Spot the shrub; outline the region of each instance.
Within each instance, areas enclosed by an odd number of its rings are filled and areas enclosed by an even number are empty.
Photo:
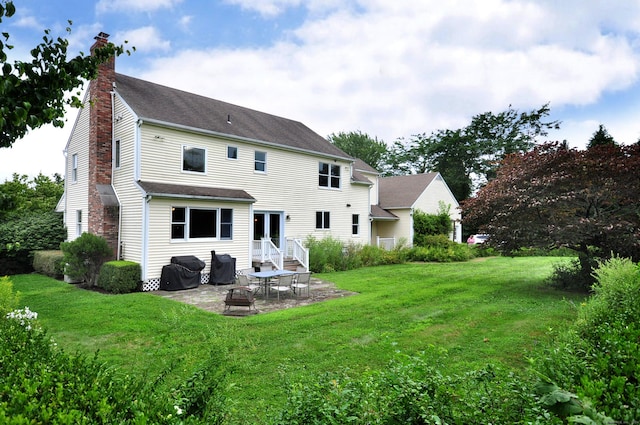
[[[0,277],[0,317],[4,317],[7,313],[13,310],[17,307],[20,297],[19,293],[14,293],[13,288],[13,284],[8,276],[3,276],[5,277]]]
[[[595,409],[623,423],[635,423],[640,421],[640,362],[640,327],[637,320],[640,314],[640,269],[631,260],[612,258],[595,270],[596,282],[593,287],[594,295],[580,307],[575,325],[560,337],[560,344],[546,350],[545,354],[537,361],[537,370],[560,387],[566,388],[580,397],[591,401]]]
[[[120,293],[128,293],[133,292],[139,289],[141,276],[141,269],[138,263],[126,261],[110,261],[103,264],[100,270],[97,285],[100,288],[108,292],[117,294]]]
[[[222,424],[228,412],[224,390],[226,386],[226,351],[214,350],[190,378],[176,388],[168,389],[163,383],[164,374],[156,379],[136,378],[122,374],[99,361],[97,354],[91,358],[79,355],[71,356],[60,350],[37,323],[37,314],[26,308],[0,317],[0,362],[3,371],[12,371],[0,374],[0,424],[50,423],[63,424],[194,424],[199,423]],[[8,277],[0,280],[0,307],[6,305],[8,282]]]
[[[446,205],[441,201],[439,206],[439,210],[437,214],[428,214],[420,210],[414,210],[413,215],[414,245],[419,246],[426,246],[427,244],[425,238],[429,236],[439,235],[443,235],[447,236],[452,230],[452,224],[450,214],[450,205]]]
[[[61,250],[49,250],[45,251],[35,251],[34,254],[33,267],[35,272],[55,278],[61,278],[64,273],[64,260],[63,262],[64,255]]]
[[[547,284],[555,288],[565,290],[574,290],[578,291],[589,292],[594,282],[594,277],[592,274],[592,266],[585,267],[585,261],[590,261],[583,259],[577,258],[568,263],[562,263],[554,266],[554,270],[552,274],[547,280]]]
[[[436,246],[415,247],[410,249],[408,255],[409,261],[426,262],[450,262],[467,261],[474,257],[471,249],[465,244],[461,244],[449,241],[448,247]]]
[[[347,261],[344,244],[339,240],[332,237],[328,237],[318,240],[312,236],[308,236],[305,242],[305,246],[309,249],[309,260],[312,272],[326,272],[346,270]]]
[[[461,375],[448,376],[441,373],[442,361],[447,355],[445,351],[432,348],[418,356],[397,355],[384,370],[367,372],[359,377],[353,377],[348,370],[314,377],[302,377],[288,384],[287,399],[283,408],[272,420],[273,424],[326,424],[358,423],[381,424],[414,424],[533,423],[560,424],[560,420],[552,417],[538,405],[532,392],[533,384],[530,379],[490,366]]]
[[[107,242],[104,238],[88,233],[84,233],[75,240],[70,242],[64,242],[59,246],[64,253],[65,273],[73,278],[80,279],[84,281],[90,288],[96,286],[100,268],[107,258],[112,255],[112,251]]]
[[[67,236],[61,214],[54,212],[47,213],[37,213],[22,215],[0,224],[0,275],[7,275],[33,272],[33,251],[57,249]]]

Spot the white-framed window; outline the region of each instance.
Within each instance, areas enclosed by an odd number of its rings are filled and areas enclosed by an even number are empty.
[[[113,155],[114,165],[115,169],[120,168],[120,163],[121,147],[121,143],[120,139],[116,139],[114,143],[114,151]]]
[[[227,159],[231,159],[235,160],[238,159],[238,148],[235,146],[228,145],[227,148]]]
[[[255,151],[254,158],[254,171],[259,172],[266,173],[266,167],[267,165],[266,160],[266,156],[267,156],[266,152],[259,151]]]
[[[201,173],[206,173],[206,149],[184,145],[183,144],[182,151],[182,171],[186,172]]]
[[[216,209],[217,208],[172,207],[171,224],[171,240],[178,240],[203,239],[212,239],[229,240],[233,239],[233,210],[224,208]]]
[[[353,214],[352,217],[352,235],[359,235],[359,214]]]
[[[80,236],[81,235],[83,231],[82,226],[82,210],[76,210],[76,236]]]
[[[77,183],[78,175],[78,154],[74,154],[72,155],[71,166],[71,181],[75,183],[76,181]]]
[[[319,186],[327,188],[338,189],[340,188],[340,177],[341,175],[340,166],[336,164],[332,164],[321,162],[319,162]]]
[[[330,227],[330,212],[328,211],[316,211],[316,229],[329,229]]]

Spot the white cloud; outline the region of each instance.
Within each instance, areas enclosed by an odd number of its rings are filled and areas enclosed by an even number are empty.
[[[550,139],[568,139],[571,144],[586,143],[601,120],[615,139],[627,143],[636,141],[640,135],[640,103],[629,104],[623,114],[620,105],[606,104],[600,110],[592,106],[618,93],[633,90],[640,99],[640,3],[623,0],[540,0],[535,2],[520,0],[450,0],[446,2],[421,1],[355,0],[225,0],[231,4],[272,17],[280,16],[289,8],[304,8],[308,13],[302,25],[262,48],[225,48],[205,47],[171,51],[170,37],[149,26],[115,36],[117,42],[127,39],[141,51],[159,49],[165,56],[146,63],[133,76],[301,121],[323,136],[334,132],[359,130],[389,142],[418,133],[465,126],[473,115],[488,111],[501,112],[511,105],[522,110],[535,109],[550,101],[552,113],[562,119],[562,132],[549,134]],[[176,6],[176,1],[100,1],[98,6],[130,11],[153,11]],[[74,28],[73,37],[84,42],[102,29],[97,24]],[[566,119],[561,112],[579,109],[578,117]],[[127,59],[122,57],[118,69],[122,72]]]
[[[491,110],[497,112],[504,110],[511,104],[522,109],[536,108],[548,102],[553,105],[593,103],[606,91],[628,87],[638,79],[640,60],[629,39],[611,32],[601,33],[602,20],[597,11],[574,14],[574,9],[558,10],[544,3],[535,4],[515,1],[489,0],[481,2],[453,1],[435,5],[431,2],[391,2],[381,0],[368,2],[358,11],[350,6],[314,20],[310,19],[295,31],[293,41],[279,43],[263,49],[185,51],[155,62],[143,77],[169,85],[303,121],[321,134],[359,129],[389,142],[401,136],[466,125],[471,116]],[[279,8],[298,3],[292,0],[259,3]],[[577,32],[569,34],[560,23],[579,19],[571,25]],[[257,2],[236,0],[245,7],[259,7]]]
[[[129,46],[135,46],[136,50],[143,52],[154,51],[166,51],[171,48],[171,44],[169,40],[162,39],[162,36],[156,28],[151,26],[147,26],[123,32],[117,33],[114,38],[117,43],[122,43],[126,40]]]
[[[184,0],[100,0],[96,5],[96,11],[99,13],[130,12],[151,12],[163,9],[171,8],[183,1]]]

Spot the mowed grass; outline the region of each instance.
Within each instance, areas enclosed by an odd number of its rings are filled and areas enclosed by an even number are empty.
[[[235,407],[235,422],[258,422],[261,415],[277,409],[284,399],[284,381],[346,368],[355,372],[384,368],[396,351],[411,355],[434,345],[448,351],[445,373],[459,373],[491,363],[518,370],[524,366],[526,355],[549,335],[549,330],[564,327],[576,317],[576,306],[585,296],[552,290],[543,285],[554,265],[568,259],[544,257],[513,258],[497,257],[464,263],[432,264],[410,264],[367,268],[315,276],[336,283],[337,287],[359,294],[307,306],[241,318],[224,316],[204,311],[147,293],[108,295],[79,289],[74,286],[37,275],[16,276],[12,279],[24,305],[39,313],[39,319],[59,345],[69,352],[79,352],[91,355],[98,350],[100,359],[126,373],[153,378],[168,370],[165,385],[172,385],[190,375],[213,349],[226,352],[225,366],[230,369],[230,393]]]

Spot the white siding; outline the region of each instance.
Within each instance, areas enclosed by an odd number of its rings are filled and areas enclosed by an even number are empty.
[[[438,175],[429,185],[423,193],[419,196],[414,205],[414,209],[419,209],[428,214],[437,214],[440,208],[440,202],[450,206],[450,215],[453,220],[459,220],[461,216],[457,201],[440,175]]]
[[[343,240],[352,240],[351,229],[352,214],[359,214],[361,218],[361,233],[355,240],[367,244],[370,238],[368,222],[369,206],[369,186],[350,184],[350,163],[298,152],[294,152],[269,146],[227,140],[148,125],[143,125],[142,134],[141,180],[179,184],[240,189],[245,190],[258,201],[253,206],[254,210],[281,212],[291,218],[285,222],[285,235],[289,237],[304,238],[311,234],[319,238],[330,235]],[[204,148],[207,152],[206,174],[186,173],[181,171],[181,154],[183,145]],[[318,187],[318,165],[320,161],[341,164],[341,190],[326,189]],[[329,211],[331,215],[331,230],[315,230],[315,211]],[[267,172],[263,173],[254,172],[254,151],[267,152]],[[237,146],[239,158],[232,160],[227,158],[227,145]]]
[[[88,101],[89,95],[87,90],[83,107],[79,110],[74,127],[66,147],[65,172],[65,212],[64,217],[68,240],[73,240],[80,236],[76,229],[77,210],[82,210],[82,231],[86,232],[88,228],[88,178],[89,128],[89,114],[90,110]],[[77,177],[76,182],[72,181],[72,163],[74,154],[78,156],[78,164]]]
[[[235,258],[239,268],[246,267],[250,262],[248,255],[249,225],[251,221],[249,204],[243,203],[216,202],[208,201],[190,201],[179,199],[169,199],[153,198],[148,204],[149,228],[149,245],[145,279],[159,278],[164,265],[169,264],[171,256],[194,255],[207,263],[203,273],[209,273],[211,264],[211,251],[215,250],[219,254],[228,254]],[[225,208],[233,208],[233,240],[214,240],[208,239],[184,241],[171,241],[171,223],[172,207]]]
[[[116,169],[114,158],[113,186],[120,202],[120,255],[123,259],[143,264],[143,236],[144,220],[143,213],[144,199],[143,194],[135,183],[136,147],[136,138],[137,130],[136,117],[122,100],[116,95],[114,111],[115,120],[114,127],[114,140],[120,140],[120,167]]]

